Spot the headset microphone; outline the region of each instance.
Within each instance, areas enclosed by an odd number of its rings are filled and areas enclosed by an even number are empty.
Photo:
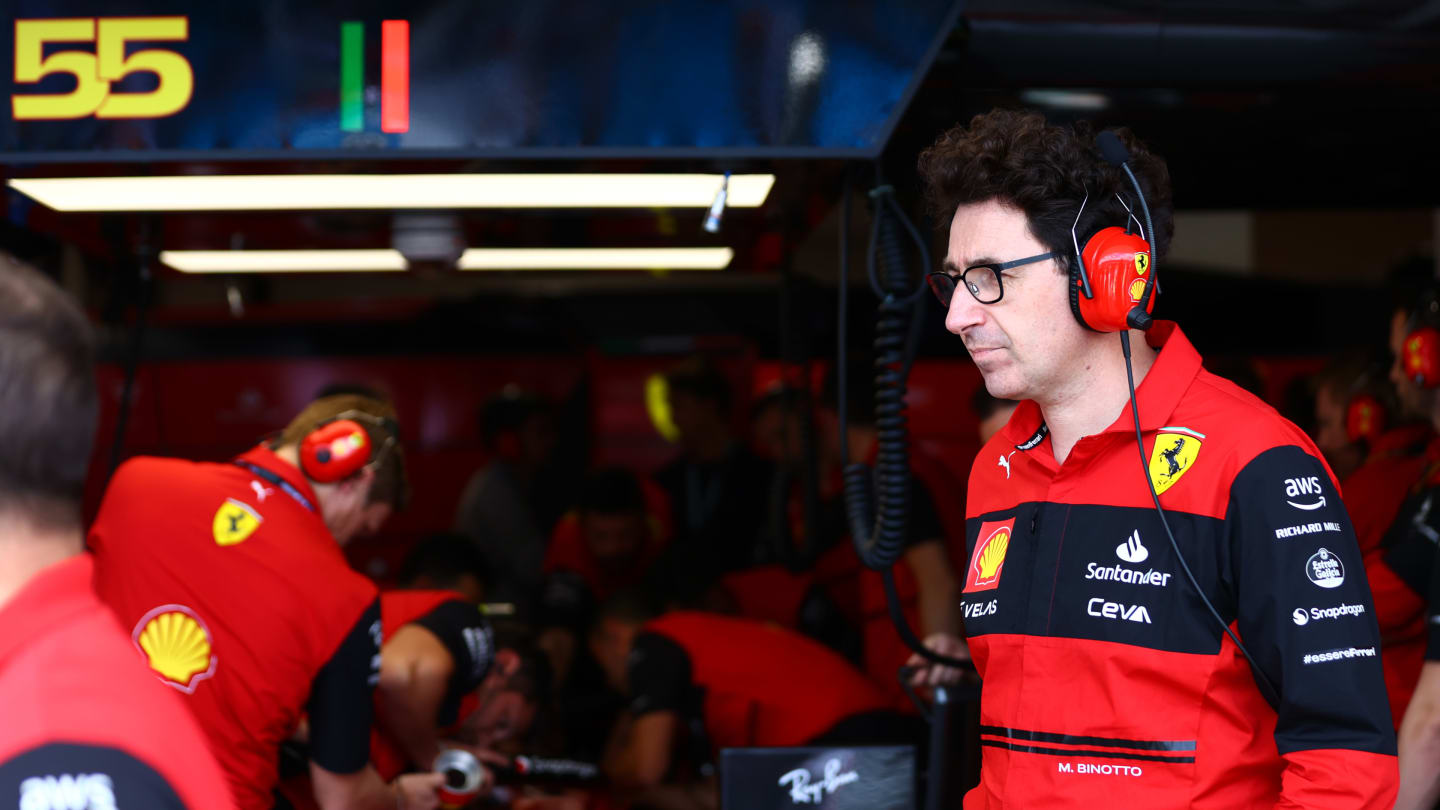
[[[1128,164],[1131,158],[1128,150],[1113,131],[1106,130],[1099,133],[1096,140],[1102,155],[1108,163],[1123,170],[1129,179],[1136,193],[1144,220],[1146,235],[1155,240],[1148,204],[1139,183]],[[1138,304],[1130,309],[1126,316],[1126,322],[1132,328],[1147,331],[1154,323],[1148,311],[1156,280],[1155,267],[1155,250],[1149,252],[1150,272]]]

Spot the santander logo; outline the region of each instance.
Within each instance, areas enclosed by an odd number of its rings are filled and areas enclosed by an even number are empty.
[[[1137,529],[1127,540],[1116,547],[1116,554],[1122,560],[1129,563],[1137,564],[1146,561],[1149,555],[1148,549],[1142,543]]]

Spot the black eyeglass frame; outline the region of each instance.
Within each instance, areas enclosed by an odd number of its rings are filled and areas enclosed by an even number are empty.
[[[977,302],[986,305],[997,303],[1003,299],[1004,289],[1000,274],[1004,270],[1055,258],[1059,255],[1054,251],[1001,263],[991,263],[974,265],[967,268],[957,276],[942,270],[931,272],[926,277],[932,290],[943,305],[948,309],[958,280]],[[988,270],[994,275],[999,293],[994,300],[988,301],[981,300],[975,290],[966,280],[969,273],[981,269]],[[937,282],[943,286],[937,290]]]

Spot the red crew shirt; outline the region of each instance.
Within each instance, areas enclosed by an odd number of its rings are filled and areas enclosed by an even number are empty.
[[[1009,462],[974,464],[969,484],[964,613],[972,656],[985,683],[980,708],[981,784],[965,796],[965,810],[1127,806],[1153,808],[1390,808],[1399,782],[1394,741],[1378,653],[1381,643],[1358,546],[1331,474],[1308,437],[1251,394],[1203,370],[1200,356],[1173,322],[1157,322],[1145,337],[1160,353],[1136,392],[1145,452],[1138,450],[1134,418],[1128,403],[1105,431],[1079,439],[1063,463],[1056,460],[1039,406],[1026,400],[979,456]],[[1196,585],[1192,584],[1153,505],[1152,483]],[[1256,658],[1258,676],[1225,632],[1228,626]],[[1222,618],[1217,622],[1196,595],[1197,585]]]
[[[0,802],[22,808],[72,807],[75,794],[84,798],[87,807],[212,810],[233,807],[227,786],[196,723],[173,693],[155,682],[153,675],[138,659],[135,648],[91,590],[93,560],[81,554],[38,573],[0,612],[0,718]]]
[[[866,677],[833,651],[796,633],[749,620],[692,612],[673,612],[646,624],[635,645],[642,654],[630,656],[630,680],[635,693],[631,709],[637,714],[663,709],[686,712],[685,694],[703,693],[701,711],[712,748],[799,745],[820,736],[846,717],[887,707],[886,697]],[[645,635],[661,636],[682,651],[689,664],[676,667],[672,661],[660,662],[647,672]]]
[[[316,504],[315,494],[299,471],[262,446],[238,458],[280,477],[295,494],[236,463],[201,463],[159,458],[136,458],[123,465],[112,479],[88,540],[97,557],[97,592],[140,646],[148,648],[148,661],[161,680],[180,693],[202,726],[242,808],[270,808],[280,743],[294,732],[318,674],[353,634],[378,597],[373,583],[351,570],[320,515],[300,501]],[[362,745],[358,764],[321,762],[312,740],[312,756],[329,771],[350,772],[366,765]],[[369,719],[367,693],[354,714]],[[374,646],[378,650],[379,620],[373,626]]]
[[[1365,462],[1341,483],[1344,501],[1354,525],[1364,561],[1382,639],[1382,664],[1394,726],[1398,729],[1416,685],[1426,652],[1425,597],[1401,579],[1387,562],[1382,542],[1399,516],[1402,505],[1437,455],[1425,451],[1435,434],[1428,424],[1402,426],[1377,437]]]

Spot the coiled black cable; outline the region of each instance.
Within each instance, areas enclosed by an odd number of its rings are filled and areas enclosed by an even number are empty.
[[[894,199],[892,187],[880,183],[869,194],[873,204],[873,216],[866,270],[873,290],[881,300],[876,323],[874,364],[876,393],[877,464],[873,474],[868,465],[848,462],[847,351],[846,307],[849,270],[847,232],[849,200],[849,180],[842,204],[840,306],[837,382],[841,456],[845,463],[843,480],[847,520],[858,556],[867,567],[882,573],[890,616],[902,640],[913,650],[932,661],[951,667],[974,668],[970,662],[941,655],[926,648],[909,626],[901,609],[892,569],[903,553],[908,527],[911,481],[905,396],[907,380],[918,340],[913,313],[926,290],[923,275],[918,287],[905,270],[905,251],[899,229],[906,231],[920,253],[922,269],[930,266],[927,242]]]

